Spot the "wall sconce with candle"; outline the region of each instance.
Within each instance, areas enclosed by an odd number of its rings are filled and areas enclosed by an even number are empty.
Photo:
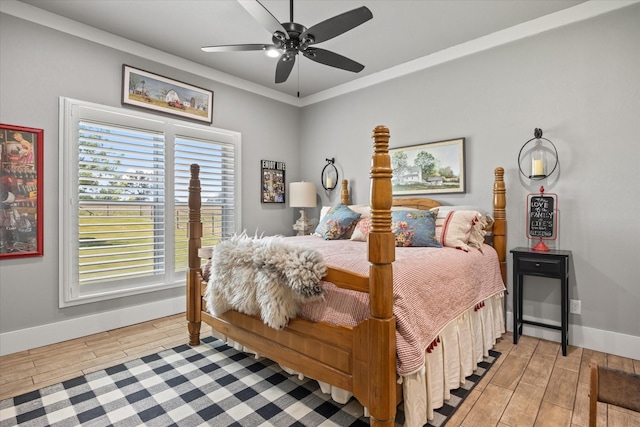
[[[558,166],[558,153],[554,144],[548,139],[543,137],[543,131],[539,128],[534,129],[534,138],[529,139],[521,148],[518,157],[518,164],[521,174],[530,179],[535,180],[540,180],[551,176]],[[530,174],[526,174],[523,168],[523,162],[531,164]],[[547,168],[548,160],[553,163],[551,171],[547,174],[548,166]],[[526,162],[527,157],[529,158],[529,162]]]
[[[338,180],[338,172],[335,166],[335,158],[326,158],[327,163],[324,167],[321,173],[321,182],[324,189],[330,191],[336,188]]]
[[[289,207],[300,208],[300,217],[293,226],[294,230],[298,231],[297,236],[303,236],[309,234],[309,232],[311,225],[306,216],[305,209],[303,208],[316,207],[316,189],[315,184],[308,182],[290,182],[289,201]]]

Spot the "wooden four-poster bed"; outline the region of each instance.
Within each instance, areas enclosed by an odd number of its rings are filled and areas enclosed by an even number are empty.
[[[285,329],[277,330],[266,325],[259,316],[250,316],[231,310],[214,318],[207,310],[203,297],[207,284],[202,278],[200,251],[202,234],[199,165],[192,165],[189,192],[189,240],[188,247],[189,267],[187,275],[187,312],[189,344],[193,346],[200,344],[200,328],[203,321],[228,339],[233,341],[292,370],[351,393],[369,410],[371,426],[393,426],[397,406],[402,398],[402,386],[398,384],[396,344],[396,318],[394,314],[394,262],[396,258],[396,243],[392,227],[392,210],[402,206],[421,209],[428,209],[441,204],[430,199],[416,198],[392,199],[391,162],[388,150],[390,136],[387,127],[379,126],[373,130],[373,146],[370,201],[371,227],[368,237],[368,274],[350,272],[327,264],[328,272],[323,280],[344,289],[368,294],[369,315],[356,325],[340,325],[297,318],[291,319]],[[506,202],[502,168],[496,168],[493,186],[493,224],[487,229],[490,242],[497,254],[495,266],[503,292],[492,294],[459,311],[457,323],[470,322],[471,334],[479,334],[471,344],[460,342],[460,346],[478,343],[477,347],[490,348],[504,330],[502,309],[506,268]],[[440,382],[443,376],[454,377],[453,384],[469,372],[452,373],[445,365],[445,374],[428,367],[434,357],[447,359],[446,346],[436,357],[434,347],[442,340],[450,341],[444,328],[439,328],[437,336],[427,350],[426,377],[432,372],[438,372],[436,382]],[[344,183],[342,193],[342,203],[349,205],[348,191]],[[447,324],[447,328],[459,328],[454,318]],[[491,311],[475,314],[486,303]],[[434,378],[428,378],[426,388],[433,387]],[[408,378],[406,376],[404,393],[407,397]],[[482,357],[483,349],[473,350]],[[480,323],[486,323],[482,331]],[[419,372],[425,376],[425,368]],[[455,364],[464,364],[456,360]]]

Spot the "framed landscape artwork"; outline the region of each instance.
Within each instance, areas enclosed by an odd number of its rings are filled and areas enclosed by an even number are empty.
[[[392,186],[393,195],[406,195],[456,193],[465,193],[465,163],[464,137],[450,140],[426,143],[418,145],[389,149],[393,171]]]
[[[123,64],[122,103],[126,105],[131,105],[208,123],[212,124],[213,92],[205,89],[194,86]]]
[[[43,256],[43,130],[19,126],[0,124],[0,258],[13,257]]]

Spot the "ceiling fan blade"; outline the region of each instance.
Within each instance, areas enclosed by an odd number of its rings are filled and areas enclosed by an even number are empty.
[[[287,56],[283,55],[277,63],[275,79],[275,83],[281,83],[285,82],[288,78],[294,66],[296,58],[296,55],[291,56],[289,60],[285,60]]]
[[[336,53],[323,49],[310,47],[302,52],[305,57],[319,63],[349,71],[357,73],[364,69],[364,65]]]
[[[239,44],[237,45],[230,45],[210,46],[206,46],[201,48],[202,51],[207,52],[226,52],[247,51],[251,51],[264,50],[271,46],[276,47],[275,45],[255,44]]]
[[[310,44],[320,43],[335,37],[356,27],[373,18],[372,12],[366,7],[362,7],[346,12],[321,22],[311,27],[301,34],[300,39],[303,40],[308,36],[312,36],[313,40]]]
[[[287,32],[278,20],[257,0],[238,0],[241,6],[257,21],[273,35],[274,33],[278,32],[282,33],[285,39],[289,39],[289,36]]]

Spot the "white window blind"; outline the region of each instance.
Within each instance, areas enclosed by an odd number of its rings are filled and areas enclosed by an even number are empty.
[[[79,285],[164,274],[166,247],[165,213],[165,142],[163,134],[144,130],[120,127],[114,124],[80,121],[77,141],[79,173],[78,193]]]
[[[201,197],[202,201],[201,216],[203,227],[202,246],[211,246],[236,232],[236,207],[235,199],[236,177],[235,171],[236,157],[235,145],[231,143],[219,142],[213,143],[209,140],[197,139],[182,135],[175,135],[175,152],[176,214],[177,230],[185,230],[176,237],[177,254],[183,255],[176,258],[176,269],[185,270],[188,262],[187,253],[188,237],[186,233],[187,228],[188,214],[187,198],[191,164],[196,163],[200,165]]]
[[[187,257],[188,186],[190,165],[195,162],[200,165],[202,196],[203,245],[212,245],[239,229],[239,153],[240,135],[234,132],[194,125],[190,125],[133,111],[97,105],[61,98],[61,181],[60,246],[61,250],[60,305],[64,306],[153,291],[184,285]]]

